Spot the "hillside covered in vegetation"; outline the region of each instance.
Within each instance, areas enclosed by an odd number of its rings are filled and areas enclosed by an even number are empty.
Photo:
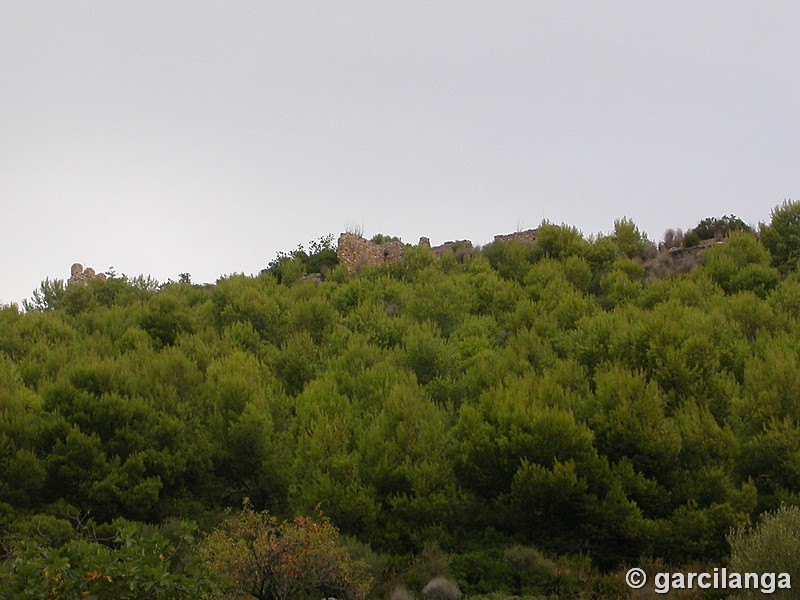
[[[337,263],[329,242],[281,256],[259,276],[230,275],[209,286],[114,276],[67,287],[57,281],[44,282],[24,311],[12,305],[0,309],[0,534],[2,538],[0,597],[195,598],[245,592],[264,599],[236,577],[238,543],[259,538],[269,549],[295,539],[283,556],[294,556],[297,573],[309,573],[303,548],[337,564],[338,597],[386,597],[396,584],[418,591],[432,576],[446,575],[470,596],[488,593],[601,597],[617,589],[612,573],[645,557],[673,564],[728,564],[730,532],[783,505],[800,505],[800,204],[786,202],[758,232],[727,226],[690,272],[650,277],[644,267],[648,243],[631,221],[618,221],[613,235],[588,240],[571,227],[542,224],[535,244],[495,243],[473,252],[435,257],[423,248],[408,248],[398,264],[365,267],[353,275]],[[321,597],[312,585],[283,597]]]

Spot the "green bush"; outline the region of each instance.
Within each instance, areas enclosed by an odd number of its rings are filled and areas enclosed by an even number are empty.
[[[769,225],[761,224],[761,241],[771,254],[774,266],[778,267],[783,273],[796,269],[800,260],[800,202],[788,200],[773,209],[771,215],[771,221]]]
[[[317,518],[297,517],[290,521],[280,522],[266,511],[256,512],[246,503],[242,511],[231,515],[202,542],[200,553],[208,567],[222,582],[229,597],[253,597],[262,600],[288,600],[298,598],[338,597],[356,600],[365,598],[372,582],[366,572],[366,564],[354,559],[343,545],[338,529],[323,515]]]
[[[4,544],[10,549],[0,568],[0,599],[5,600],[24,598],[82,598],[105,599],[146,598],[155,600],[192,599],[203,597],[214,590],[213,583],[202,565],[191,551],[194,540],[194,527],[186,523],[172,522],[170,526],[156,529],[119,520],[116,533],[111,541],[99,541],[92,536],[79,535],[61,545],[53,545],[35,537],[13,537]]]
[[[729,540],[731,548],[730,571],[741,573],[789,573],[796,587],[800,581],[800,506],[783,506],[773,513],[765,513],[756,527],[740,527],[730,533]],[[776,589],[773,598],[796,598],[797,591]],[[742,597],[747,598],[763,597],[759,590],[749,590],[742,593]]]

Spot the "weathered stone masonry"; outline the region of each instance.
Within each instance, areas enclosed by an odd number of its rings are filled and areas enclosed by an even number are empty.
[[[91,279],[99,279],[103,280],[107,277],[102,273],[97,274],[93,268],[89,267],[84,268],[80,263],[74,263],[71,268],[71,275],[67,283],[69,285],[87,285]]]
[[[401,241],[392,241],[381,244],[377,244],[353,233],[342,233],[338,239],[337,254],[340,263],[346,265],[349,272],[355,272],[364,264],[391,264],[399,262],[402,258],[406,247]],[[429,237],[421,237],[417,246],[428,249],[438,258],[449,252],[458,252],[472,249],[474,244],[469,240],[463,240],[449,241],[431,248]],[[536,229],[504,235],[495,236],[494,241],[518,241],[526,243],[536,243]]]
[[[515,232],[510,234],[494,235],[494,242],[521,242],[531,244],[536,244],[538,229],[530,229],[523,231]]]
[[[339,238],[337,248],[337,254],[339,262],[347,266],[349,272],[356,272],[363,264],[390,264],[398,262],[402,259],[404,248],[403,242],[397,241],[392,241],[381,244],[377,244],[353,233],[342,233]]]

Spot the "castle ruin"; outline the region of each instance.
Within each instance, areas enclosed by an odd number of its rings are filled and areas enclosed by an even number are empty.
[[[400,240],[394,240],[382,243],[376,243],[366,239],[354,233],[342,233],[338,239],[337,256],[340,263],[345,265],[350,273],[356,272],[365,264],[377,265],[384,264],[393,264],[401,261],[406,247]],[[474,248],[471,240],[458,240],[446,242],[438,246],[432,247],[429,238],[422,236],[416,247],[427,248],[435,257],[440,258],[447,253],[453,253],[457,254],[470,251]],[[513,241],[531,244],[536,242],[537,229],[532,229],[505,235],[498,235],[494,236],[494,242],[509,242]]]
[[[71,268],[71,275],[67,282],[67,285],[88,285],[88,282],[93,279],[105,280],[106,278],[105,274],[101,273],[96,273],[94,269],[90,267],[84,268],[80,263],[74,263]]]
[[[494,242],[519,242],[529,244],[535,244],[537,240],[538,229],[527,229],[529,230],[520,231],[509,234],[494,235]]]
[[[361,236],[353,233],[342,233],[338,239],[337,250],[337,256],[340,263],[346,265],[349,272],[353,273],[366,264],[391,264],[399,262],[402,258],[404,251],[404,244],[400,241],[394,240],[379,244],[365,239]]]

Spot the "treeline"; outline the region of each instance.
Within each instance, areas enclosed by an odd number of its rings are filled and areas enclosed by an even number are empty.
[[[189,542],[218,526],[226,508],[248,505],[283,519],[321,513],[344,534],[352,551],[369,565],[380,594],[396,583],[424,584],[423,575],[448,575],[468,593],[563,593],[576,598],[588,572],[602,583],[604,573],[647,556],[674,564],[700,561],[723,565],[729,556],[728,533],[785,504],[800,504],[800,279],[800,204],[784,203],[759,233],[732,227],[723,243],[706,249],[702,265],[686,275],[649,280],[641,263],[647,241],[631,221],[619,220],[612,235],[588,241],[574,228],[543,224],[535,246],[499,242],[474,255],[434,257],[425,248],[408,248],[400,264],[366,268],[352,276],[334,262],[329,243],[280,257],[260,277],[229,276],[208,287],[182,281],[158,287],[151,280],[114,277],[76,287],[48,281],[23,312],[11,305],[0,310],[0,526],[5,554],[0,583],[58,588],[54,565],[40,560],[81,539],[83,559],[96,551],[98,564],[75,580],[110,586],[112,555],[133,540],[154,549],[138,572],[158,574],[158,555],[174,561],[173,577],[202,559]],[[301,277],[315,256],[326,271],[323,284]],[[197,597],[198,577],[173,584]],[[425,560],[448,572],[426,573]]]

